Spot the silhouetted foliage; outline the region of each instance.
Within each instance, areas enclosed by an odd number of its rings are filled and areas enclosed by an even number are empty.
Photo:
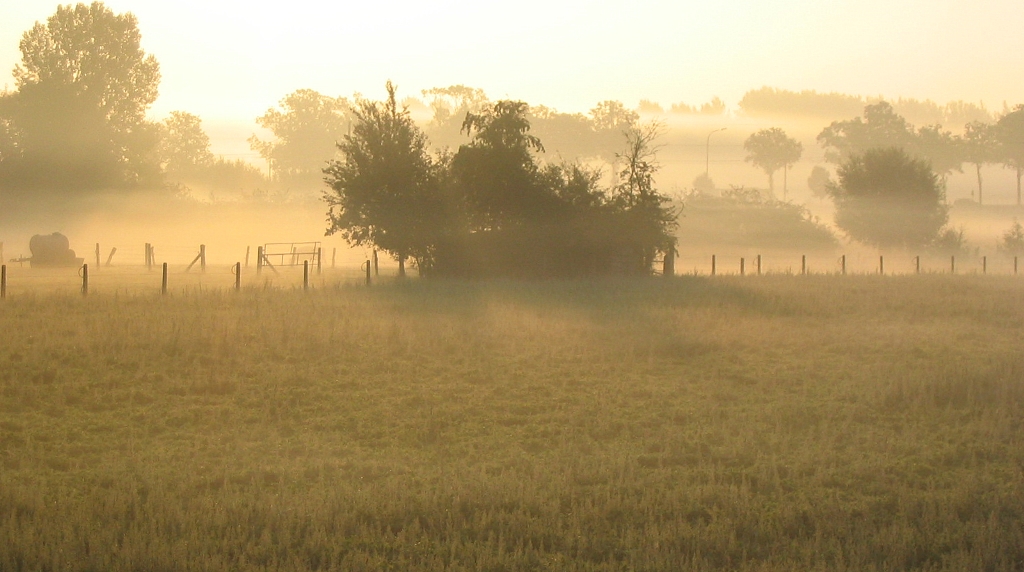
[[[693,189],[696,192],[702,194],[711,194],[716,190],[716,186],[712,178],[706,173],[699,173],[694,179],[692,183]]]
[[[787,169],[798,160],[802,154],[802,144],[796,140],[787,136],[782,129],[776,127],[761,130],[748,137],[744,144],[744,148],[748,153],[745,160],[765,171],[769,178],[769,189],[774,195],[774,173],[779,169]]]
[[[995,138],[995,133],[991,125],[978,121],[973,121],[966,124],[961,148],[964,161],[975,165],[978,187],[978,203],[983,204],[982,166],[997,160],[997,142]]]
[[[1021,191],[1021,180],[1024,173],[1024,105],[1016,105],[1014,109],[1000,118],[994,126],[994,132],[997,143],[996,151],[1000,162],[1015,171],[1016,177],[1017,205],[1021,205],[1022,198]]]
[[[818,118],[844,117],[858,113],[863,108],[864,102],[860,97],[837,93],[821,93],[811,90],[797,92],[767,87],[763,87],[759,89],[748,91],[737,105],[743,114],[756,117],[808,116]]]
[[[280,109],[269,108],[266,113],[257,119],[258,125],[272,131],[275,141],[262,141],[254,135],[249,139],[250,146],[270,163],[272,178],[283,187],[311,192],[321,187],[323,170],[329,161],[337,158],[337,144],[349,131],[352,120],[352,112],[348,101],[344,98],[329,97],[310,89],[300,89],[284,97],[279,103]]]
[[[193,175],[213,163],[213,156],[210,150],[210,139],[203,129],[201,119],[193,114],[175,110],[161,124],[161,137],[159,149],[160,160],[166,173],[172,180],[179,181]]]
[[[961,166],[964,161],[964,155],[961,139],[950,132],[942,129],[941,125],[936,124],[922,127],[917,131],[917,136],[914,146],[918,154],[929,161],[932,168],[943,180],[954,171],[961,172]]]
[[[902,149],[891,147],[869,150],[852,156],[838,167],[838,182],[831,186],[831,193],[836,205],[835,221],[837,226],[847,233],[852,239],[881,247],[921,247],[933,242],[948,219],[947,209],[944,205],[944,192],[937,176],[925,160],[915,158]]]
[[[863,107],[863,118],[857,117],[851,120],[835,121],[818,135],[817,140],[825,149],[825,157],[829,162],[836,163],[846,162],[853,155],[862,154],[868,150],[885,147],[897,147],[913,152],[916,142],[916,135],[913,127],[902,117],[896,114],[890,104],[885,101]]]
[[[397,107],[395,85],[387,82],[388,99],[382,103],[360,99],[353,111],[354,119],[351,135],[345,135],[338,146],[343,158],[331,162],[324,172],[330,189],[324,196],[330,206],[328,234],[339,233],[352,245],[373,245],[398,259],[403,274],[405,259],[410,256],[417,260],[421,269],[429,267],[434,246],[446,223],[434,165],[428,154],[426,137],[413,122],[407,109]]]
[[[529,106],[519,101],[499,101],[478,112],[466,112],[462,129],[472,138],[453,155],[443,153],[434,160],[426,154],[427,138],[415,128],[407,111],[398,111],[391,84],[387,104],[360,102],[352,134],[339,146],[344,159],[332,162],[325,172],[332,189],[325,197],[331,206],[329,232],[341,232],[351,243],[379,247],[399,257],[414,256],[422,273],[452,276],[483,277],[494,276],[535,277],[649,273],[656,254],[674,249],[674,214],[666,205],[668,199],[655,190],[652,142],[658,131],[636,129],[628,135],[620,184],[611,189],[601,188],[601,172],[574,162],[542,164],[536,158],[545,148],[531,130]]]
[[[157,127],[145,121],[145,112],[156,98],[160,76],[157,61],[142,50],[136,18],[130,13],[117,15],[98,1],[93,3],[62,6],[44,23],[36,23],[21,39],[22,62],[13,69],[18,91],[0,97],[0,123],[11,139],[0,151],[0,185],[10,194],[37,196],[50,192],[64,193],[109,188],[124,188],[156,183],[159,179],[156,151],[159,136]]]
[[[1024,226],[1015,218],[1012,226],[1005,232],[1001,235],[1001,241],[998,246],[999,250],[1010,256],[1019,256],[1024,254]]]
[[[819,165],[815,165],[812,169],[807,181],[808,187],[815,198],[822,199],[829,195],[829,186],[832,182],[831,175],[827,169]]]

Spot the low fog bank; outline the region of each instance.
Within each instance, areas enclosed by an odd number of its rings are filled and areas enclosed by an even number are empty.
[[[153,245],[157,263],[187,264],[198,254],[200,244],[206,244],[207,264],[226,265],[245,261],[246,248],[250,247],[250,263],[255,264],[257,247],[269,243],[321,242],[325,264],[331,264],[332,251],[336,250],[336,265],[355,266],[368,258],[370,252],[352,248],[338,236],[325,236],[326,206],[315,202],[227,201],[201,202],[193,199],[168,196],[166,190],[140,193],[99,195],[72,202],[20,205],[16,211],[7,210],[0,215],[0,240],[4,245],[4,255],[7,260],[30,256],[29,241],[33,235],[59,232],[68,237],[72,249],[90,264],[95,263],[95,246],[99,242],[102,262],[106,261],[112,247],[118,249],[111,262],[114,266],[145,265],[145,243]]]

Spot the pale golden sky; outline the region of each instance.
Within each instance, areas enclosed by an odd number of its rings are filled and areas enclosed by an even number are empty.
[[[982,101],[992,110],[1024,101],[1024,2],[1001,0],[811,0],[623,1],[527,0],[518,3],[452,0],[389,3],[288,1],[262,7],[259,3],[210,0],[111,0],[105,3],[117,12],[131,11],[138,17],[145,50],[155,55],[162,68],[161,96],[151,112],[155,119],[180,108],[210,120],[251,120],[294,89],[310,87],[326,94],[381,96],[386,79],[396,81],[402,95],[418,95],[421,89],[460,83],[484,89],[490,96],[515,98],[568,111],[585,111],[602,99],[618,99],[633,107],[642,97],[668,105],[675,102],[699,103],[718,95],[732,108],[745,91],[765,85],[797,90],[840,91],[860,95]],[[18,42],[25,29],[54,13],[57,3],[39,0],[0,2],[0,84],[14,85],[9,72],[19,60]]]

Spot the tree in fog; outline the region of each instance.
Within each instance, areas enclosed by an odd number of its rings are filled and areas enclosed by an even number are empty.
[[[862,117],[858,117],[851,120],[834,121],[817,136],[818,143],[825,149],[825,160],[834,163],[845,162],[851,155],[863,153],[870,149],[885,147],[899,147],[912,152],[916,147],[916,134],[913,127],[902,117],[895,113],[891,105],[885,101],[865,106]]]
[[[1001,163],[1015,171],[1016,177],[1016,205],[1021,206],[1021,179],[1024,174],[1024,105],[1016,105],[1014,109],[1000,118],[994,126],[994,132],[997,143],[997,154]]]
[[[948,218],[942,185],[926,160],[914,157],[901,148],[889,147],[869,150],[852,156],[841,164],[837,170],[838,180],[831,187],[830,191],[836,206],[835,221],[837,226],[847,233],[852,239],[881,247],[918,247],[928,245],[935,240]]]
[[[540,183],[538,176],[539,171],[533,157],[533,152],[543,152],[544,148],[539,139],[530,133],[530,124],[527,116],[528,106],[525,102],[502,100],[480,113],[468,113],[462,129],[472,136],[471,143],[461,146],[452,161],[452,172],[460,195],[465,197],[470,207],[474,227],[481,229],[501,229],[541,217],[549,212],[553,196]]]
[[[964,161],[975,166],[978,186],[978,203],[983,204],[982,166],[996,160],[996,142],[992,125],[978,121],[973,121],[966,124],[961,146]]]
[[[214,159],[210,149],[210,139],[203,129],[201,119],[196,115],[181,111],[174,111],[161,124],[161,137],[159,149],[160,159],[166,173],[171,177],[178,178],[191,175],[212,164]]]
[[[953,172],[962,172],[961,167],[964,161],[963,143],[960,137],[953,135],[950,131],[942,129],[941,125],[936,124],[922,127],[917,131],[914,149],[919,156],[929,161],[933,170],[940,178],[944,185],[947,176]]]
[[[437,87],[421,91],[432,111],[432,118],[425,128],[427,134],[431,141],[439,147],[456,148],[465,142],[465,135],[461,128],[467,113],[479,113],[485,109],[491,104],[487,95],[482,89],[474,88],[459,84],[446,87]]]
[[[45,23],[37,23],[24,34],[20,43],[22,62],[12,71],[18,90],[0,99],[0,116],[14,138],[0,167],[0,181],[4,186],[31,189],[88,189],[134,186],[155,182],[159,174],[155,150],[158,140],[158,128],[145,120],[145,112],[156,99],[160,75],[157,61],[141,49],[137,19],[130,13],[116,14],[99,2],[60,6]]]
[[[782,129],[775,127],[761,130],[748,137],[744,144],[744,148],[747,152],[746,161],[763,170],[769,176],[769,186],[774,197],[774,173],[779,169],[786,169],[799,160],[802,154],[802,144],[796,140],[787,136]],[[784,184],[784,193],[788,190]]]
[[[676,226],[677,214],[668,206],[670,199],[655,188],[654,176],[659,168],[656,158],[657,149],[654,143],[661,131],[661,124],[655,123],[642,126],[634,126],[626,131],[626,150],[619,155],[623,168],[619,175],[620,182],[613,190],[612,205],[618,208],[626,217],[627,236],[632,240],[635,258],[639,265],[634,271],[638,272],[650,268],[658,252],[666,254],[675,252],[675,239],[673,232]]]
[[[1024,226],[1015,218],[1010,228],[1002,234],[1000,243],[997,245],[999,250],[1010,256],[1019,256],[1024,254]]]
[[[593,131],[592,137],[595,150],[594,156],[612,165],[613,176],[617,176],[619,171],[619,151],[623,136],[638,124],[639,116],[636,112],[628,109],[620,101],[606,100],[597,104],[589,113]]]
[[[351,108],[346,99],[326,96],[310,89],[300,89],[284,97],[279,103],[279,109],[272,108],[257,119],[257,124],[273,132],[274,140],[264,141],[253,135],[249,140],[251,148],[259,153],[270,165],[273,179],[283,186],[309,190],[321,188],[323,171],[328,161],[337,157],[337,144],[347,134],[352,123]]]
[[[390,81],[386,85],[388,96],[385,102],[359,100],[353,112],[352,134],[343,136],[338,146],[342,158],[331,161],[324,171],[330,190],[323,195],[330,207],[328,234],[339,233],[352,245],[374,246],[392,255],[399,261],[400,273],[404,275],[405,261],[409,256],[416,259],[421,269],[429,263],[430,251],[443,220],[443,208],[431,159],[427,152],[427,138],[413,122],[407,109],[397,107],[395,86]]]
[[[815,198],[823,199],[829,196],[829,187],[832,182],[830,172],[820,165],[815,165],[812,169],[807,181],[808,187]]]
[[[693,190],[698,193],[705,194],[710,194],[716,192],[716,186],[712,178],[706,173],[699,173],[694,179],[692,183]]]

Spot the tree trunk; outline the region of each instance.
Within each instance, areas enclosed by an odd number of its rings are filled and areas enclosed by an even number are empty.
[[[1017,190],[1017,206],[1021,206],[1021,179],[1023,173],[1024,175],[1024,170],[1021,168],[1016,168]]]
[[[398,261],[399,265],[398,274],[399,278],[403,278],[406,276],[405,267],[405,261],[406,257],[403,253],[398,256]]]
[[[979,205],[983,204],[982,185],[981,163],[976,163],[976,170],[978,185],[978,201]]]
[[[789,166],[786,164],[783,168],[784,170],[784,190],[783,188],[784,196],[785,201],[788,197],[788,170]]]

